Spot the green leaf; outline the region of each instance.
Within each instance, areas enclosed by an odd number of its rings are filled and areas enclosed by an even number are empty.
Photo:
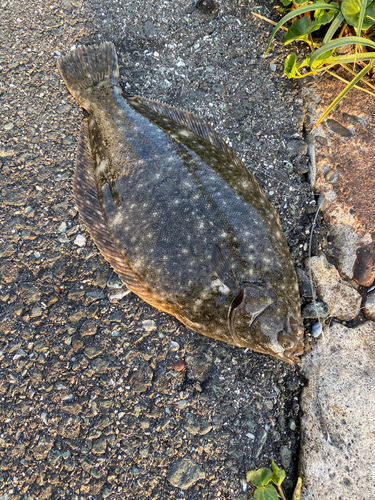
[[[287,6],[291,4],[292,2],[292,0],[281,0],[281,3],[285,6]]]
[[[269,485],[259,488],[255,490],[254,495],[255,500],[278,500],[278,495],[276,490],[274,486],[269,484]]]
[[[327,13],[323,12],[325,11],[319,10],[319,14],[315,13],[314,15],[314,19],[319,26],[324,25],[330,23],[334,19],[336,12],[328,11]]]
[[[347,23],[352,26],[356,28],[360,28],[359,22],[360,18],[361,6],[361,0],[342,0],[341,11]],[[367,0],[367,7],[364,15],[363,22],[361,29],[366,30],[375,24],[375,1]]]
[[[247,481],[252,483],[253,485],[257,487],[261,487],[265,485],[267,485],[271,478],[272,474],[271,470],[267,468],[262,468],[255,471],[248,471],[246,474],[246,479]]]
[[[315,22],[310,20],[307,16],[304,16],[300,19],[296,19],[290,27],[284,37],[284,46],[292,42],[297,40],[304,41],[308,42],[308,35],[315,30],[319,29],[320,25]]]
[[[307,12],[316,10],[321,9],[332,9],[338,11],[341,9],[335,5],[328,5],[323,2],[319,2],[317,3],[303,6],[290,12],[281,19],[277,24],[271,34],[270,39],[268,43],[264,58],[267,54],[273,39],[276,33],[286,22],[295,17],[299,15]]]
[[[284,70],[284,75],[285,73],[288,78],[301,78],[306,76],[306,72],[305,74],[301,74],[299,71],[300,68],[309,66],[307,59],[305,59],[299,64],[296,63],[297,58],[295,54],[291,54],[289,55],[288,55],[285,61]]]
[[[278,486],[280,486],[286,476],[285,470],[281,469],[279,469],[275,462],[271,459],[272,468],[273,472],[271,480],[272,480],[272,482]]]
[[[294,0],[294,2],[295,4],[300,6],[308,3],[309,0]]]
[[[320,24],[326,24],[332,21],[335,15],[337,15],[337,10],[341,9],[340,8],[338,4],[334,2],[328,5],[330,5],[331,9],[327,11],[328,10],[319,9],[314,12],[314,19]],[[335,10],[332,9],[332,7],[335,7]]]
[[[363,37],[351,36],[332,40],[315,51],[309,55],[309,64],[312,70],[316,69],[321,65],[324,58],[330,57],[330,54],[327,56],[332,50],[344,45],[357,44],[374,48],[375,50],[375,42],[372,41]],[[370,53],[365,54],[357,54],[358,59],[356,60],[361,60],[361,55],[365,58],[370,59]],[[347,56],[342,56],[344,61],[349,63]]]
[[[285,74],[290,78],[296,78],[298,68],[296,63],[297,57],[295,54],[292,54],[288,55],[285,61],[284,68],[284,74]]]

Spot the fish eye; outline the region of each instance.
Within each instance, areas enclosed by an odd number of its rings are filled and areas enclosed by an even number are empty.
[[[277,338],[279,343],[285,351],[286,350],[291,349],[293,346],[294,348],[294,343],[286,333],[284,330],[282,330],[278,333]]]
[[[291,348],[295,345],[294,344],[292,341],[288,340],[283,340],[281,344],[283,348],[284,349],[286,350]]]

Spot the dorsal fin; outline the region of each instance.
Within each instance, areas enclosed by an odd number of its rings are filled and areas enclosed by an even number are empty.
[[[149,304],[161,310],[168,312],[168,304],[157,299],[147,287],[143,285],[137,276],[130,267],[114,239],[105,219],[98,196],[94,175],[94,163],[90,141],[88,127],[88,118],[85,119],[81,128],[77,150],[75,175],[74,178],[73,193],[80,214],[90,234],[103,257],[107,260],[123,282],[135,293]]]
[[[193,113],[179,109],[167,104],[140,96],[137,96],[128,100],[134,100],[147,107],[153,111],[169,118],[175,122],[186,127],[188,129],[201,137],[215,147],[222,151],[232,162],[240,170],[249,176],[249,172],[243,163],[235,154],[231,148],[225,142],[219,133],[214,130],[208,123],[198,116]]]

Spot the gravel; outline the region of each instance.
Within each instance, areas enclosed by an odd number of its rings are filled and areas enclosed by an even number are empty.
[[[124,287],[97,250],[79,218],[71,192],[77,137],[83,114],[66,89],[56,69],[56,58],[78,44],[112,40],[118,49],[122,87],[128,95],[141,94],[193,111],[212,123],[250,168],[278,211],[296,266],[301,270],[307,256],[311,226],[317,207],[306,177],[308,166],[303,130],[305,107],[298,88],[280,74],[285,52],[277,41],[268,59],[262,59],[271,27],[251,15],[251,10],[273,18],[272,4],[222,2],[209,14],[183,2],[166,3],[161,0],[127,2],[78,0],[20,2],[1,0],[2,35],[0,99],[2,138],[0,149],[1,225],[0,284],[0,489],[3,500],[107,498],[194,499],[202,498],[244,499],[249,497],[243,482],[247,470],[270,464],[271,457],[286,469],[285,487],[288,493],[296,479],[299,442],[299,390],[303,382],[294,366],[197,335],[168,315],[152,309]],[[313,238],[312,255],[319,251],[321,238]],[[325,233],[318,223],[317,235]]]

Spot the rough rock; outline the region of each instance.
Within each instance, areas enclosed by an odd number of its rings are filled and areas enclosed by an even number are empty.
[[[339,500],[344,498],[360,500],[373,500],[375,496],[375,474],[373,466],[375,423],[373,416],[375,404],[375,394],[373,388],[375,373],[374,357],[375,353],[375,327],[372,322],[368,322],[354,329],[350,329],[340,324],[334,324],[325,330],[325,342],[318,341],[311,351],[303,358],[302,371],[309,381],[302,394],[301,407],[303,414],[301,421],[301,438],[300,471],[304,483],[302,500],[316,500],[320,499]]]
[[[41,436],[38,442],[33,451],[35,459],[38,460],[42,460],[47,457],[48,453],[51,449],[54,443],[54,439],[50,436]]]
[[[170,473],[168,477],[168,481],[175,487],[183,489],[187,489],[194,484],[200,479],[205,479],[205,473],[190,457],[185,457],[173,465]]]
[[[375,321],[375,292],[370,292],[372,293],[369,293],[366,299],[363,309],[363,313],[366,318],[370,320]]]
[[[309,150],[312,162],[311,180],[312,186],[324,202],[321,206],[332,237],[331,246],[332,255],[337,257],[339,270],[351,279],[356,270],[356,253],[359,248],[372,243],[371,237],[375,230],[375,199],[368,194],[373,192],[375,183],[373,145],[373,131],[374,103],[373,97],[353,89],[317,128],[311,131]],[[307,130],[312,129],[323,112],[343,88],[343,83],[327,75],[323,78],[316,77],[311,85],[303,89],[303,93],[308,97],[311,103],[308,108]],[[375,267],[360,278],[360,284],[367,287],[375,280]],[[348,73],[339,70],[344,78],[348,79]]]
[[[317,287],[317,291],[322,300],[327,304],[330,315],[344,321],[348,321],[354,318],[359,314],[361,302],[361,295],[355,290],[349,284],[342,280],[336,268],[328,262],[325,255],[310,258],[306,266],[310,267],[314,281]]]

